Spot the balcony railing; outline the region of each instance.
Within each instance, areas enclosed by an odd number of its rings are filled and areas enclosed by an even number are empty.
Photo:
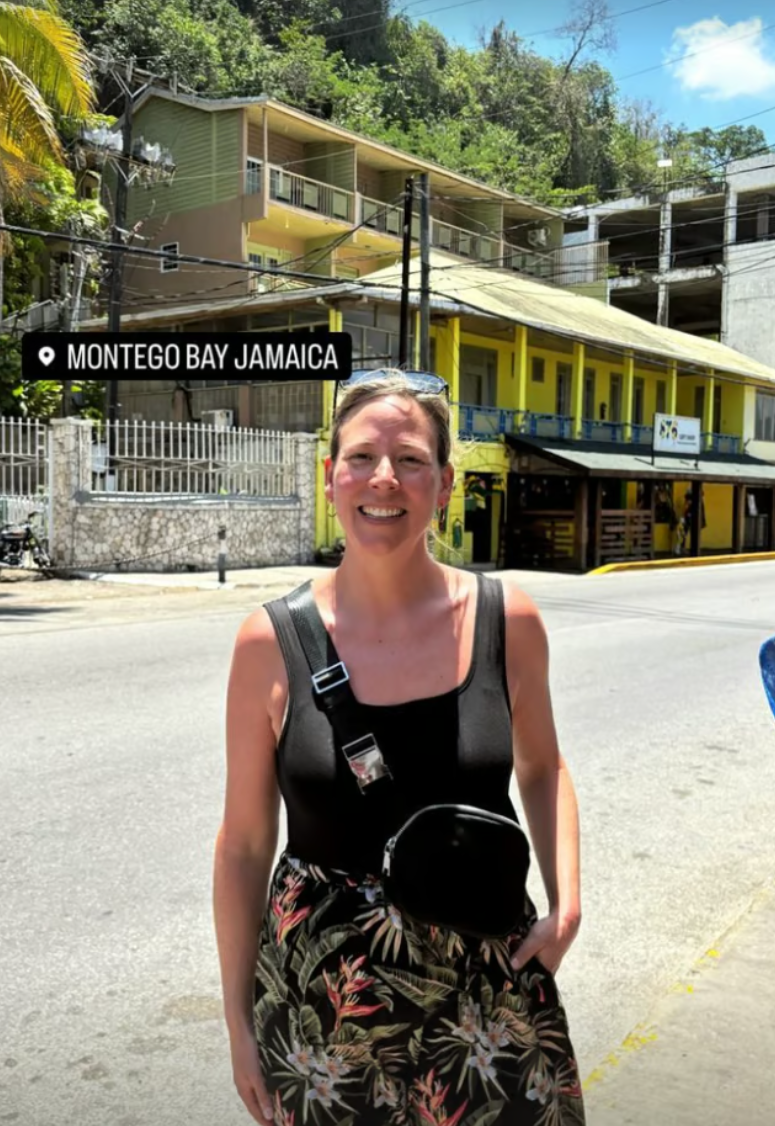
[[[286,170],[270,163],[269,168],[269,199],[301,209],[350,223],[354,221],[355,203],[355,193]],[[254,194],[262,191],[263,167],[261,160],[248,157],[246,167],[245,188],[246,194]]]
[[[624,441],[624,423],[613,421],[601,421],[586,419],[582,421],[582,436],[585,440],[616,443]]]
[[[728,454],[735,455],[740,453],[741,440],[738,436],[709,432],[702,433],[702,447],[704,450],[722,454]]]
[[[482,440],[493,439],[502,434],[521,434],[532,437],[557,438],[570,438],[572,434],[572,418],[560,415],[498,408],[459,403],[459,436]]]
[[[563,415],[508,409],[457,402],[459,410],[459,433],[461,437],[479,440],[492,440],[507,434],[554,439],[572,439],[574,418]],[[616,422],[584,419],[581,424],[581,438],[585,440],[617,444],[652,445],[653,426],[630,423],[630,439],[626,437],[628,425],[620,421]],[[701,450],[732,455],[740,453],[741,439],[737,436],[706,432],[702,434]]]
[[[544,252],[515,247],[496,237],[461,228],[432,217],[430,239],[432,246],[463,258],[501,265],[520,273],[562,286],[571,286],[604,279],[608,272],[608,242],[599,242],[558,248]],[[403,230],[403,207],[348,191],[286,170],[282,167],[269,164],[269,199],[310,212],[349,223],[356,222],[356,197],[360,204],[360,220],[365,227],[400,238]],[[260,159],[247,157],[245,173],[245,194],[260,194],[263,184],[263,165]],[[420,218],[413,214],[411,239],[418,244],[420,237]]]
[[[431,217],[431,245],[459,256],[486,261],[498,261],[502,256],[502,244],[499,239],[478,234]],[[401,238],[403,229],[403,208],[363,196],[361,200],[363,226]],[[412,218],[412,241],[420,242],[420,218],[415,214]]]
[[[436,219],[431,219],[431,245],[461,257],[471,258],[476,260],[493,261],[501,260],[503,256],[502,243],[500,239],[478,234],[440,221]]]
[[[504,243],[504,266],[517,272],[561,286],[581,285],[605,280],[608,275],[608,241],[559,247],[545,252],[530,251]]]

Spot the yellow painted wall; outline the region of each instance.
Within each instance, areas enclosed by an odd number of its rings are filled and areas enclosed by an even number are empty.
[[[687,417],[694,417],[694,406],[695,388],[704,384],[705,380],[700,376],[688,376],[679,374],[678,382],[677,409],[677,414]]]
[[[745,411],[746,389],[745,385],[723,382],[722,387],[722,433],[744,436],[745,426]]]
[[[495,473],[503,476],[505,487],[509,464],[509,459],[505,448],[497,442],[469,442],[458,440],[453,448],[453,462],[455,469],[455,481],[449,507],[446,533],[438,533],[437,523],[433,521],[437,540],[434,550],[436,558],[454,565],[470,563],[472,559],[472,534],[464,533],[463,553],[456,553],[453,549],[452,531],[455,520],[459,520],[465,525],[464,486],[465,474],[472,472]],[[494,497],[493,506],[493,544],[492,559],[497,560],[499,507],[502,501]]]
[[[707,526],[702,532],[701,541],[701,548],[719,550],[731,550],[733,542],[733,485],[707,484],[704,487],[704,501]]]
[[[555,414],[557,397],[557,363],[571,364],[572,357],[567,354],[553,352],[543,348],[529,347],[528,352],[527,409],[535,413]],[[609,409],[606,417],[610,420],[610,379],[612,372],[622,375],[622,396],[624,391],[623,383],[624,363],[602,363],[596,360],[585,361],[584,368],[595,371],[594,418],[599,420],[601,404],[606,403]],[[644,379],[644,401],[643,424],[651,425],[656,408],[657,382],[665,382],[666,402],[669,395],[668,374],[636,368],[635,377]],[[507,344],[503,349],[498,382],[499,397],[498,406],[513,410],[516,405],[516,378],[510,378],[512,346]],[[532,360],[534,356],[543,358],[545,362],[545,374],[543,383],[534,382],[532,378]],[[506,393],[500,398],[502,386]],[[500,376],[501,364],[504,375]]]

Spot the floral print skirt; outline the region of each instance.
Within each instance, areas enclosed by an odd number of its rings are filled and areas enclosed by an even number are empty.
[[[528,898],[524,929],[507,940],[475,941],[443,929],[414,925],[385,901],[377,877],[355,878],[303,862],[285,853],[276,866],[261,935],[257,966],[254,1017],[260,1057],[278,1126],[389,1126],[583,1126],[585,1120],[579,1077],[564,1010],[553,976],[535,958],[517,973],[509,961],[536,916]]]

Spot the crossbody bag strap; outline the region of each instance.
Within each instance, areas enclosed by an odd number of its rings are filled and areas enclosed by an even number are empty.
[[[361,708],[352,691],[347,670],[340,658],[319,612],[312,593],[311,580],[284,598],[311,673],[313,696],[317,704],[326,713],[335,735],[335,740],[357,781],[362,793],[366,793],[379,780],[392,778],[373,733],[365,731],[367,726]]]

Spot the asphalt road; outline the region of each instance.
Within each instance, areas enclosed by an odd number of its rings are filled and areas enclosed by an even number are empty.
[[[29,1126],[244,1126],[249,1120],[232,1091],[210,908],[212,846],[220,815],[223,777],[223,701],[233,636],[258,594],[247,590],[157,599],[150,595],[67,606],[0,606],[0,1121]],[[775,564],[760,564],[576,578],[536,576],[525,583],[543,610],[552,646],[552,683],[561,741],[576,783],[581,808],[584,918],[582,930],[558,976],[584,1076],[618,1045],[685,971],[745,910],[755,893],[775,876],[775,732],[758,680],[757,647],[775,628]]]

